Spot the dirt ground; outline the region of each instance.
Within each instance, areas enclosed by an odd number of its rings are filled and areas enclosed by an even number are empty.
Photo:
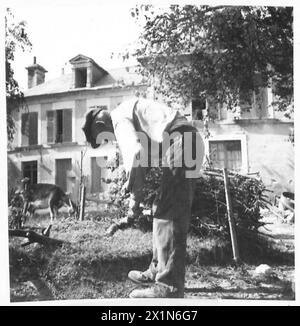
[[[186,271],[186,275],[185,298],[192,299],[232,299],[255,300],[259,299],[264,300],[295,300],[294,285],[294,266],[290,264],[288,265],[271,265],[271,272],[267,276],[257,275],[255,272],[256,266],[266,263],[262,260],[254,265],[244,264],[238,267],[227,265],[220,266],[211,264],[201,265],[201,263],[188,265]],[[128,298],[128,295],[136,286],[127,279],[124,273],[120,278],[113,281],[109,280],[100,280],[96,284],[85,285],[83,289],[84,293],[74,297],[74,293],[69,294],[69,299],[79,299],[83,297],[94,298]],[[33,301],[58,299],[44,281],[33,278],[25,281],[11,283],[11,301]],[[266,229],[262,229],[261,231],[271,235],[276,243],[287,250],[287,252],[294,252],[294,225],[283,223],[271,215],[266,214],[265,221],[269,223]],[[64,293],[63,298],[68,298],[68,293]]]
[[[277,266],[272,268],[274,274],[268,277],[259,277],[254,274],[255,266],[247,265],[240,269],[236,269],[231,267],[210,267],[200,268],[202,267],[189,266],[187,272],[185,298],[196,299],[229,299],[252,300],[260,299],[261,300],[294,300],[294,287],[293,283],[294,273],[294,269],[289,266]]]
[[[284,265],[277,266],[277,265],[270,266],[272,270],[271,274],[267,276],[260,276],[255,273],[255,270],[258,265],[245,265],[241,267],[228,267],[208,266],[204,267],[190,266],[187,269],[185,298],[212,299],[241,299],[245,300],[249,299],[274,300],[295,300],[294,266]],[[260,231],[272,236],[279,246],[284,246],[290,252],[294,252],[294,224],[283,223],[271,214],[266,214],[264,221],[269,224]],[[265,264],[262,260],[260,264]]]

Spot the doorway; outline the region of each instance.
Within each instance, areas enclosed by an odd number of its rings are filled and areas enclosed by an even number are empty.
[[[70,191],[69,187],[68,176],[72,169],[72,159],[56,159],[55,164],[56,173],[55,176],[55,184],[61,188],[64,192],[66,192]]]

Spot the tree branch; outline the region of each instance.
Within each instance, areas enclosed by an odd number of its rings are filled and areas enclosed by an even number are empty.
[[[23,246],[28,245],[32,243],[39,243],[48,246],[60,246],[66,243],[65,241],[56,239],[50,238],[47,236],[41,235],[33,231],[29,230],[19,230],[9,229],[9,236],[16,237],[23,237],[28,238],[28,242],[24,244],[23,245]]]

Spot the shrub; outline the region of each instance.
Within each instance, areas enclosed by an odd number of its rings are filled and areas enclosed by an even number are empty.
[[[192,210],[191,231],[201,236],[205,236],[211,233],[219,235],[228,235],[229,232],[223,175],[221,170],[215,170],[209,169],[204,172],[203,176],[197,179],[195,193]],[[232,209],[237,229],[257,232],[259,227],[263,225],[261,221],[260,209],[265,207],[268,204],[266,192],[267,190],[261,180],[257,178],[242,175],[235,173],[229,173],[229,188],[232,204]],[[118,212],[120,218],[126,216],[128,201],[128,194],[124,194],[121,190],[126,180],[126,175],[122,167],[113,168],[115,173],[115,177],[104,181],[110,184],[108,192],[110,201],[119,207]],[[145,209],[151,209],[153,201],[158,192],[162,172],[162,168],[148,168],[146,176],[145,184],[142,191],[144,200],[141,203]],[[151,229],[151,218],[142,214],[136,222],[136,226],[145,230]]]
[[[8,227],[11,229],[21,228],[23,221],[23,201],[21,196],[17,193],[16,194],[16,189],[12,188],[10,188],[8,194]]]
[[[222,174],[218,171],[215,176],[208,174],[198,179],[196,188],[192,211],[192,229],[197,232],[203,233],[207,233],[211,231],[222,233],[229,233],[228,225],[227,210],[224,182]],[[266,192],[267,190],[260,179],[232,173],[229,176],[229,190],[231,198],[233,214],[237,229],[257,232],[259,227],[265,224],[261,220],[260,210],[269,204],[267,198]]]

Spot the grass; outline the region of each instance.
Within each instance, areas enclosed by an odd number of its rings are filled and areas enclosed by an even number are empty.
[[[67,218],[62,218],[55,223],[51,231],[51,237],[64,240],[68,242],[59,248],[48,248],[35,243],[23,249],[20,245],[23,240],[16,238],[10,238],[10,267],[11,301],[24,301],[54,299],[115,298],[121,298],[128,297],[128,293],[132,290],[133,284],[127,280],[128,271],[132,269],[139,269],[144,270],[150,262],[152,253],[152,232],[144,232],[138,229],[129,229],[117,232],[111,237],[105,237],[105,231],[112,223],[112,217],[107,213],[88,212],[86,216],[87,220],[79,221]],[[209,265],[208,270],[212,272],[214,268],[222,274],[224,282],[225,271],[231,271],[231,246],[229,241],[214,237],[203,239],[190,235],[187,242],[188,262],[187,272],[189,285],[194,289],[196,280],[201,283],[207,274],[199,271]],[[242,258],[246,258],[245,264],[269,263],[274,265],[285,264],[293,267],[293,253],[288,251],[282,246],[275,246],[273,242],[261,240],[255,243],[250,239],[244,238],[239,240]],[[241,270],[230,274],[238,273],[240,279],[244,276]],[[48,220],[41,220],[39,224],[46,224]],[[198,275],[195,280],[194,275]]]

